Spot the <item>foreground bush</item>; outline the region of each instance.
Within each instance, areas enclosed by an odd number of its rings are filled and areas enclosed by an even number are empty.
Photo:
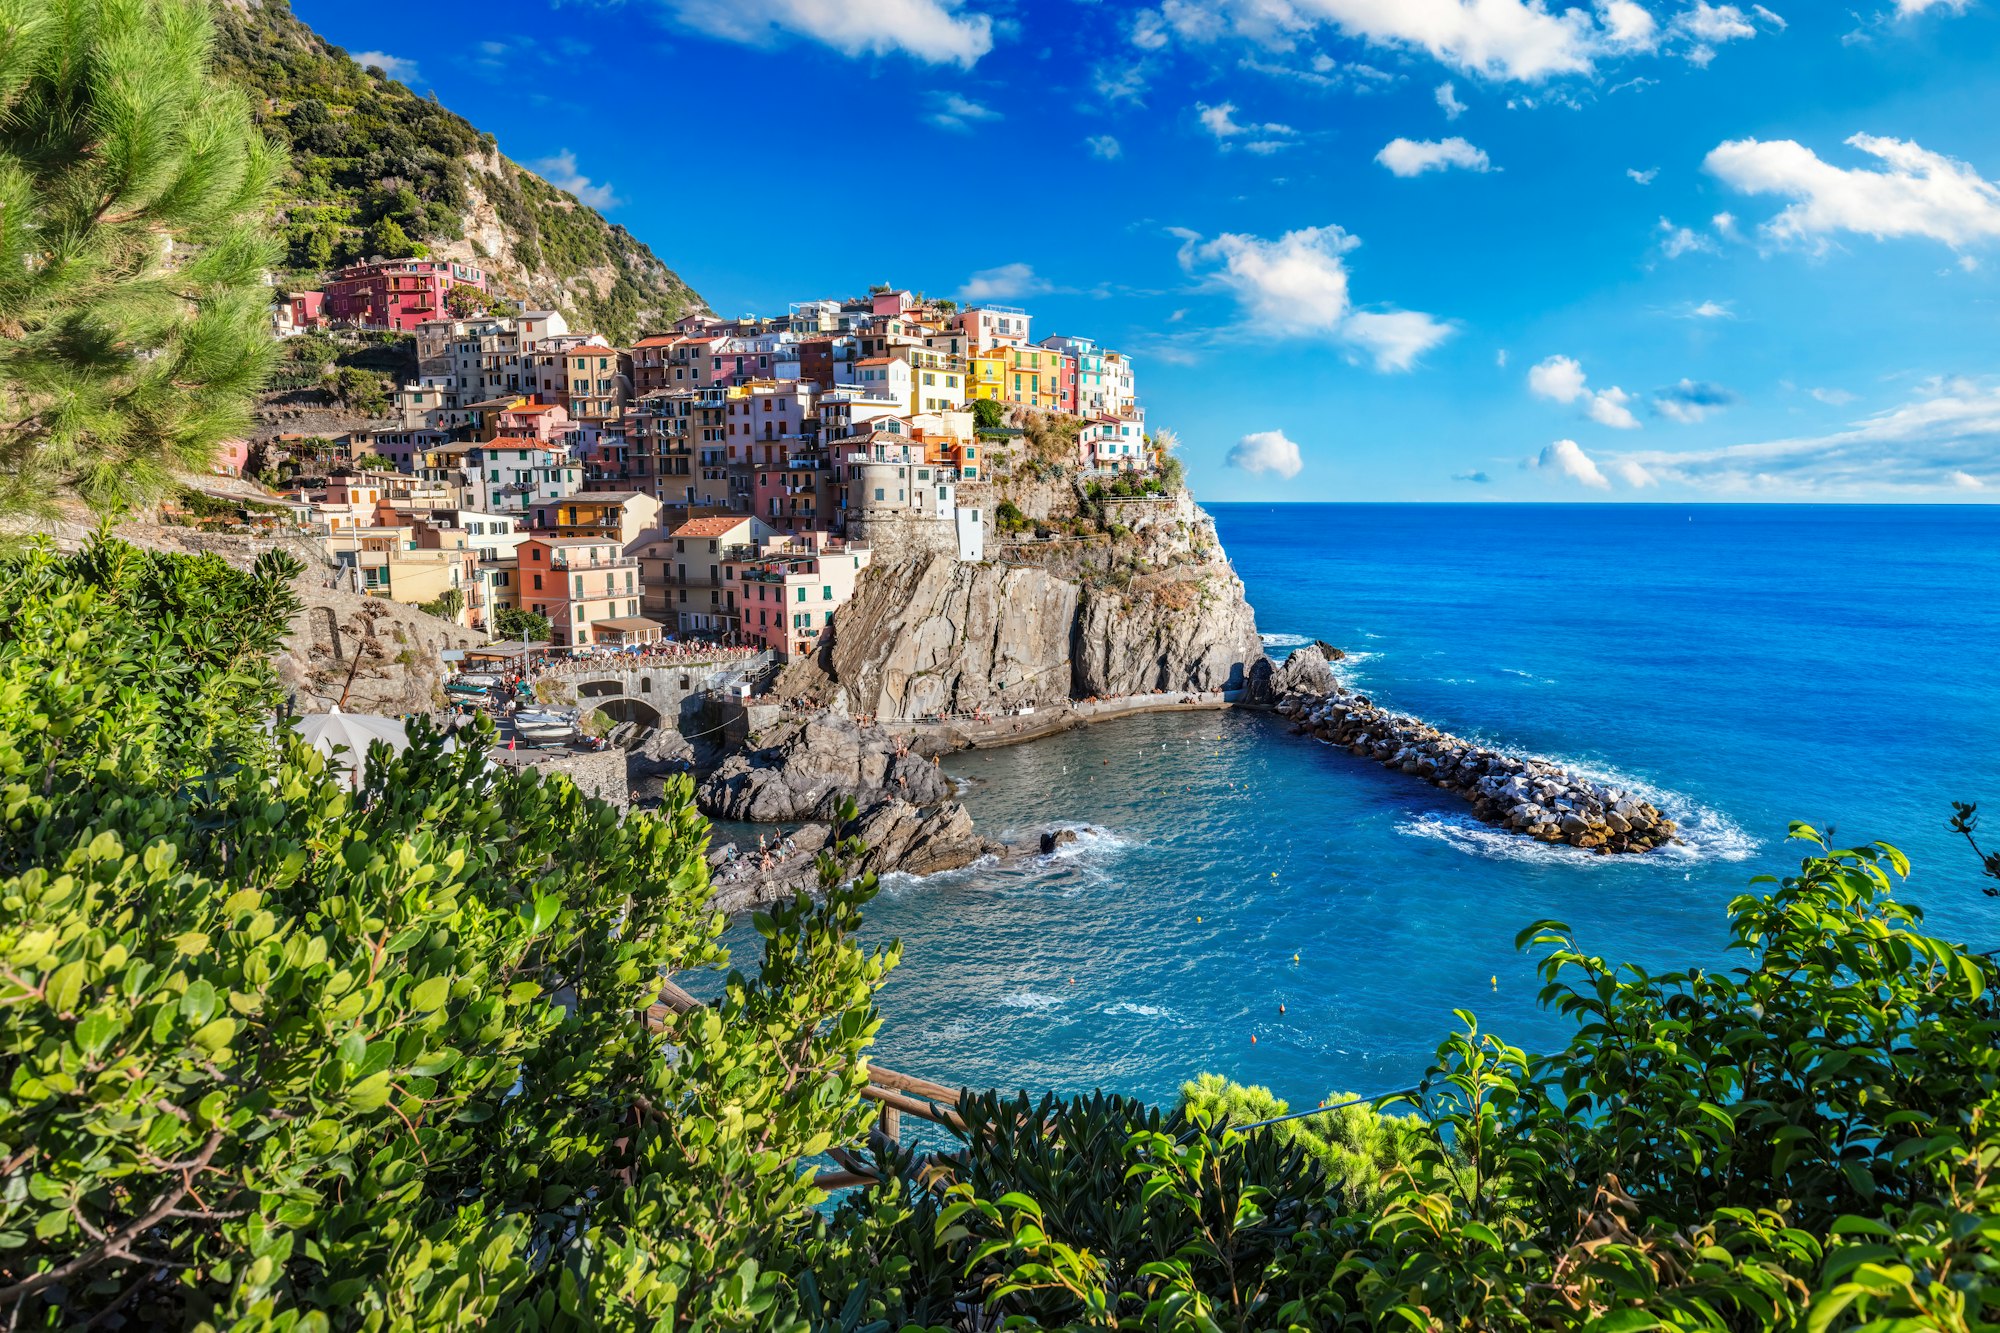
[[[245,575],[212,558],[152,556],[107,541],[72,559],[33,551],[0,567],[0,998],[1,1103],[0,1310],[27,1324],[232,1327],[645,1326],[700,1317],[719,1327],[780,1328],[817,1195],[792,1164],[860,1131],[859,1056],[874,1026],[869,996],[890,960],[852,947],[859,890],[776,914],[760,978],[732,978],[719,1004],[673,1024],[674,1059],[641,1020],[663,973],[717,963],[720,921],[706,909],[705,831],[683,782],[659,816],[625,820],[566,781],[488,769],[476,747],[454,750],[424,729],[401,757],[377,747],[360,793],[349,793],[313,751],[264,735],[279,698],[267,658],[294,607],[284,561]]]
[[[1138,1329],[1983,1329],[2000,1322],[2000,1105],[1993,962],[1923,933],[1921,913],[1893,896],[1907,865],[1892,849],[1811,847],[1797,874],[1729,905],[1732,970],[1653,973],[1596,959],[1559,923],[1531,927],[1549,1003],[1577,1020],[1566,1048],[1532,1057],[1460,1017],[1403,1118],[1360,1107],[1285,1127],[1240,1129],[1278,1110],[1269,1094],[1203,1079],[1170,1111],[1118,1097],[964,1096],[958,1138],[919,1155],[876,1138],[867,1153],[883,1182],[824,1211],[810,1158],[867,1141],[866,1053],[877,1023],[872,994],[895,959],[852,942],[867,891],[828,864],[824,900],[772,913],[757,975],[731,974],[714,1004],[650,1030],[643,1018],[663,974],[722,964],[702,856],[707,834],[682,784],[659,815],[622,819],[566,782],[496,770],[420,727],[406,754],[374,753],[358,793],[272,722],[280,699],[268,659],[295,607],[285,560],[250,571],[100,541],[73,558],[36,550],[0,558],[0,1313],[9,1326],[245,1329],[598,1328],[845,1330],[1071,1327]]]

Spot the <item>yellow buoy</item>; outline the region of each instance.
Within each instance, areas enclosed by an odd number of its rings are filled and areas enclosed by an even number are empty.
[[[1497,974],[1492,979],[1492,985],[1493,989],[1497,990]]]
[[[1294,964],[1298,964],[1300,961],[1300,954],[1295,952],[1293,959]]]

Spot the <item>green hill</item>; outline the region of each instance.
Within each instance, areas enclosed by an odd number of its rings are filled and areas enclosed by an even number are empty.
[[[282,201],[281,224],[293,281],[314,284],[326,269],[374,255],[424,254],[476,264],[488,271],[497,290],[535,307],[562,309],[576,323],[625,342],[705,303],[632,234],[499,152],[494,137],[373,68],[365,69],[293,16],[288,0],[216,0],[219,70],[246,90],[266,131],[289,146],[294,158]]]

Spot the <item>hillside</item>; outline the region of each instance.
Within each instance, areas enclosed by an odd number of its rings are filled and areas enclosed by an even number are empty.
[[[454,113],[374,70],[363,68],[292,15],[288,0],[217,0],[218,70],[248,92],[260,123],[293,153],[279,220],[294,280],[314,283],[325,269],[371,256],[422,253],[479,265],[490,273],[496,289],[536,307],[562,309],[577,323],[623,343],[705,303],[633,235],[499,152],[495,140]]]

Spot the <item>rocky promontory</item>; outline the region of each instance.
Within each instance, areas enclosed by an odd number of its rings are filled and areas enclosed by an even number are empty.
[[[1641,853],[1675,842],[1675,824],[1638,795],[1577,775],[1554,763],[1511,755],[1464,740],[1411,717],[1390,712],[1338,683],[1317,646],[1299,649],[1273,676],[1270,685],[1278,714],[1295,720],[1299,730],[1464,797],[1479,819],[1546,843],[1561,843],[1602,854]]]
[[[1076,488],[1048,485],[1015,492],[1033,527],[1014,535],[993,534],[982,563],[942,555],[865,570],[853,600],[837,614],[818,654],[789,666],[775,687],[780,697],[834,702],[854,712],[900,721],[1152,693],[1242,690],[1263,653],[1252,612],[1208,516],[1185,491],[1150,498],[1092,499],[1079,482]]]
[[[925,757],[877,726],[867,726],[842,713],[822,712],[788,726],[783,735],[756,749],[732,754],[702,780],[697,789],[697,804],[710,817],[745,822],[786,822],[835,819],[844,802],[851,800],[863,809],[892,798],[920,808],[949,800],[953,790],[932,757]]]
[[[837,828],[824,824],[807,824],[789,835],[772,837],[764,847],[753,851],[728,843],[710,852],[712,906],[730,915],[763,907],[818,888],[820,856],[836,841],[857,837],[863,845],[858,859],[846,868],[851,874],[884,874],[895,871],[923,876],[961,868],[1004,849],[978,835],[963,805],[949,801],[925,811],[899,798],[884,798],[871,805]]]

